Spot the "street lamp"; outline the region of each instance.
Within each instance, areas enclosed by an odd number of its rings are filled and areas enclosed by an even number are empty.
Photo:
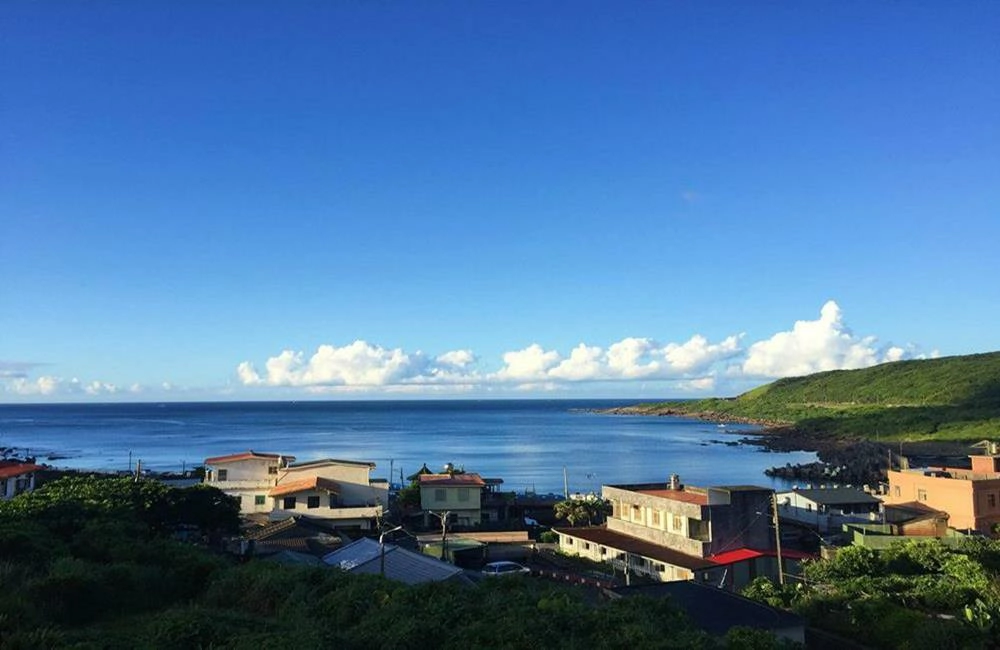
[[[385,555],[384,538],[387,534],[403,529],[402,524],[391,529],[383,531],[379,536],[380,554],[380,575],[384,577],[385,561]]]

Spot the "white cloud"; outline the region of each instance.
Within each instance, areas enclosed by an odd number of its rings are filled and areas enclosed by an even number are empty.
[[[68,379],[49,375],[45,375],[32,379],[25,377],[18,377],[12,380],[6,380],[0,381],[0,391],[20,396],[36,396],[53,397],[79,395],[104,396],[116,394],[120,390],[115,384],[97,381],[85,383],[76,378]]]
[[[914,350],[895,346],[879,347],[875,336],[857,337],[844,323],[841,308],[831,299],[822,306],[819,319],[810,321],[804,320],[797,321],[791,330],[777,333],[768,339],[756,342],[750,346],[741,369],[744,374],[757,377],[772,378],[804,375],[829,370],[862,368],[888,361],[895,361],[918,356]]]

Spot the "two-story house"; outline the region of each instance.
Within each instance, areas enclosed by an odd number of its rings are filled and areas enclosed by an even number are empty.
[[[268,494],[272,502],[271,519],[280,519],[299,514],[331,520],[337,520],[339,527],[369,528],[372,521],[378,517],[388,502],[388,482],[384,479],[372,479],[370,473],[377,466],[372,462],[331,459],[318,460],[288,465]]]
[[[995,534],[993,528],[1000,523],[1000,455],[989,453],[985,455],[971,455],[971,469],[948,467],[938,467],[892,470],[888,472],[889,489],[885,499],[886,506],[918,504],[927,508],[948,513],[948,526],[958,530],[974,530],[987,535]]]
[[[272,510],[272,503],[268,496],[269,492],[276,484],[289,462],[294,461],[295,457],[272,453],[263,453],[252,451],[205,459],[205,482],[240,500],[240,514],[267,513]]]
[[[16,461],[0,461],[0,500],[8,500],[24,492],[34,491],[35,483],[35,472],[44,468],[35,464]]]
[[[622,571],[647,576],[660,581],[694,580],[738,590],[758,575],[777,576],[774,532],[771,527],[772,489],[753,486],[730,486],[704,487],[684,486],[675,474],[668,483],[603,486],[601,495],[612,504],[612,513],[603,527],[558,528],[560,549],[564,552],[611,564]],[[786,563],[789,558],[801,559],[803,553],[783,553]]]
[[[206,473],[205,482],[240,500],[241,514],[262,513],[274,521],[301,514],[326,520],[339,528],[369,529],[388,501],[388,483],[383,479],[371,479],[371,472],[376,466],[372,462],[326,459],[295,464],[293,456],[252,451],[205,459]]]
[[[419,481],[421,508],[424,512],[425,525],[431,525],[435,523],[430,513],[449,514],[449,521],[459,526],[468,527],[479,525],[482,520],[481,501],[482,493],[486,483],[480,475],[475,473],[446,473],[444,474],[420,474],[416,477]]]

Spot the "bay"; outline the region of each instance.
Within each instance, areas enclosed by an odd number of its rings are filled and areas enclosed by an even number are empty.
[[[733,443],[758,429],[752,425],[717,425],[687,418],[601,415],[593,410],[630,404],[621,400],[453,400],[437,401],[234,402],[213,403],[0,405],[0,447],[17,447],[56,467],[126,471],[131,459],[154,471],[176,471],[202,464],[205,458],[252,449],[294,455],[301,461],[328,457],[376,462],[374,477],[388,478],[391,468],[393,483],[424,465],[438,472],[446,462],[484,476],[504,479],[504,490],[562,493],[564,467],[571,492],[597,490],[603,484],[665,481],[674,472],[691,485],[724,485],[749,484],[787,488],[788,482],[766,477],[762,471],[771,466],[814,461],[815,453],[770,453],[757,446]]]

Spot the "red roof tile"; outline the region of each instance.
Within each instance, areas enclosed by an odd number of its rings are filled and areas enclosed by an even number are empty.
[[[288,461],[294,461],[296,457],[272,453],[262,453],[251,451],[223,456],[209,458],[205,459],[205,465],[213,465],[244,460],[255,459],[277,460],[283,458]]]
[[[329,479],[314,476],[306,479],[280,484],[271,489],[268,495],[272,497],[277,497],[303,491],[314,490],[322,490],[338,494],[340,493],[340,485]]]
[[[44,469],[44,467],[28,463],[22,463],[15,461],[0,461],[0,479],[4,479],[18,476],[30,473]]]
[[[425,485],[439,487],[457,486],[466,487],[482,487],[486,485],[485,481],[477,474],[473,473],[451,475],[447,474],[423,474],[419,475],[418,479],[421,486]]]
[[[732,564],[746,560],[765,556],[776,557],[777,554],[775,550],[762,551],[744,548],[734,550],[710,556],[708,559],[718,564]],[[798,560],[812,558],[816,556],[801,551],[790,549],[786,549],[782,551],[782,557],[786,559],[794,559]]]

